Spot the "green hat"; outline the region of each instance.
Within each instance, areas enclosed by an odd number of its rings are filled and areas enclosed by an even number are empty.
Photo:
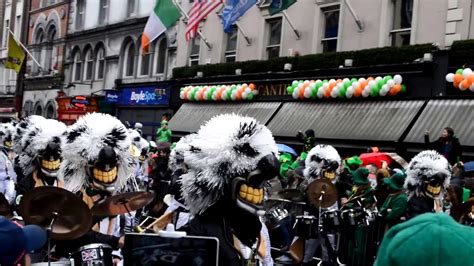
[[[353,173],[353,171],[362,165],[363,162],[362,161],[359,157],[360,156],[354,156],[349,158],[348,158],[345,160],[343,162],[344,167],[350,172]]]
[[[388,178],[384,178],[384,184],[395,190],[399,190],[403,189],[403,186],[406,178],[406,174],[405,173],[400,171],[400,172],[395,173],[395,174]]]
[[[392,227],[385,235],[377,255],[376,266],[389,266],[396,265],[413,266],[428,265],[432,266],[445,265],[474,265],[474,229],[470,227],[459,224],[448,215],[444,213],[425,213],[405,222]]]
[[[369,171],[367,168],[363,167],[359,168],[355,171],[352,173],[354,184],[359,185],[365,185],[370,183],[369,178],[368,180]]]
[[[279,155],[279,159],[280,163],[292,163],[292,155],[288,153],[282,153]]]

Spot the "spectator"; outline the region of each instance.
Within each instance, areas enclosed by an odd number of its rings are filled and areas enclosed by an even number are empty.
[[[430,148],[435,150],[444,156],[448,160],[451,165],[453,165],[460,161],[461,157],[462,150],[461,149],[461,145],[458,138],[454,134],[453,128],[447,127],[442,130],[442,133],[438,140],[432,143],[430,143],[429,137],[430,131],[428,130],[425,131],[425,144],[430,146]]]
[[[387,224],[387,228],[390,228],[395,225],[405,220],[405,216],[407,203],[407,195],[403,192],[403,187],[406,177],[405,173],[401,172],[398,172],[389,178],[385,178],[383,181],[388,187],[390,193],[380,209],[380,213],[386,222]]]
[[[161,127],[156,131],[156,142],[171,142],[172,131],[168,128],[168,121],[163,120],[161,123]]]
[[[40,249],[46,242],[46,232],[38,226],[34,225],[29,225],[22,228],[17,224],[9,220],[4,217],[0,217],[0,265],[7,266],[19,264],[26,265],[25,260],[28,261],[29,256],[24,256],[29,252]]]
[[[383,240],[377,255],[376,266],[385,266],[400,265],[409,266],[428,265],[432,266],[447,265],[474,265],[474,230],[470,227],[459,224],[448,215],[443,213],[427,213],[421,215],[406,222],[395,226],[388,231]]]
[[[138,131],[137,132],[141,133],[139,134],[142,135],[143,131],[142,132],[143,128],[143,124],[138,122],[137,121],[134,125],[134,129]]]

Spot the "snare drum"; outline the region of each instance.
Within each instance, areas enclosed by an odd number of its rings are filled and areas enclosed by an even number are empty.
[[[346,226],[360,226],[365,225],[366,221],[365,211],[364,213],[363,209],[356,208],[354,209],[347,209],[342,211],[341,213],[343,224]]]
[[[73,253],[72,258],[73,256],[74,264],[76,266],[113,266],[112,249],[109,245],[103,244],[90,244],[80,248],[77,252]]]
[[[341,218],[340,211],[338,210],[329,210],[322,213],[323,229],[329,232],[333,232],[338,230],[341,224]]]
[[[275,229],[281,226],[283,220],[284,220],[289,217],[289,214],[287,210],[277,205],[275,206],[266,211],[264,218],[269,229]]]
[[[318,220],[316,217],[312,216],[308,216],[302,215],[304,216],[296,216],[296,221],[294,227],[296,236],[307,239],[315,238],[317,237],[318,229]]]

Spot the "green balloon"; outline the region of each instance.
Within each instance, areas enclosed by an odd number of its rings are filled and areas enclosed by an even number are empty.
[[[233,85],[229,88],[231,88],[231,91],[236,89],[236,85]]]
[[[312,99],[316,99],[317,95],[317,93],[318,89],[316,88],[314,88],[311,93],[310,98]]]
[[[318,88],[322,86],[323,84],[323,82],[322,81],[318,81],[317,83],[316,81],[316,88]]]
[[[356,78],[352,78],[350,81],[350,85],[351,84],[358,81]]]
[[[463,72],[463,69],[458,69],[457,71],[456,69],[456,74],[461,74],[462,76]]]
[[[296,80],[294,80],[291,85],[293,87],[299,86],[298,85],[298,81]]]
[[[322,84],[330,82],[326,79],[325,78],[322,82],[324,83]]]
[[[254,94],[253,93],[249,93],[247,97],[248,100],[253,100],[254,96]]]
[[[370,92],[370,96],[373,97],[375,97],[379,95],[379,93],[375,90],[373,88]]]
[[[207,100],[210,100],[208,101],[212,100],[212,97],[213,93],[211,92],[212,93],[208,93],[207,96]]]
[[[290,94],[292,94],[294,90],[295,89],[291,86],[288,86],[287,88],[287,92]]]
[[[401,92],[404,93],[405,93],[407,88],[405,87],[407,86],[403,85],[401,87]]]
[[[347,81],[343,83],[345,89],[347,89],[350,85],[351,87],[351,82],[349,81]]]

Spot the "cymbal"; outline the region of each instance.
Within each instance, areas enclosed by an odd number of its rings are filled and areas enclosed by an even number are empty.
[[[124,214],[141,208],[145,206],[151,202],[154,197],[154,193],[150,192],[128,192],[107,198],[104,202],[97,204],[91,209],[92,215],[97,216],[110,216]]]
[[[315,207],[321,206],[323,208],[327,208],[331,206],[336,202],[338,197],[336,186],[329,181],[325,179],[317,179],[309,184],[307,188],[307,192],[309,203]],[[322,194],[322,199],[320,199]]]
[[[19,212],[27,224],[34,224],[47,229],[54,217],[54,222],[51,231],[51,235],[52,239],[61,240],[68,240],[75,239],[80,237],[89,231],[92,225],[92,217],[89,209],[85,202],[78,196],[67,190],[61,188],[49,186],[44,186],[35,188],[31,191],[25,194],[21,201],[19,208]]]

